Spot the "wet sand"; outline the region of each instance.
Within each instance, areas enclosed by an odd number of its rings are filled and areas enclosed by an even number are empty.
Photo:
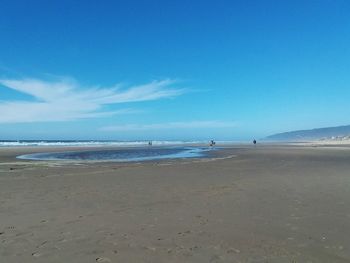
[[[57,151],[57,149],[21,148],[0,148],[0,262],[13,263],[28,262],[206,262],[350,262],[350,148],[326,147],[263,146],[254,148],[228,148],[219,152],[218,158],[137,163],[99,163],[63,164],[59,162],[49,162],[16,160],[13,156],[36,151]]]

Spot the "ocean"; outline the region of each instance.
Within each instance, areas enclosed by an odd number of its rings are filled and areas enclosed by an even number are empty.
[[[136,141],[122,141],[100,140],[0,140],[0,147],[9,147],[32,146],[32,147],[39,146],[51,146],[55,147],[60,146],[66,146],[64,147],[75,146],[79,147],[88,146],[118,146],[122,147],[124,146],[128,147],[137,146],[147,146],[149,142],[144,140]],[[175,145],[204,144],[208,144],[208,141],[152,141],[152,145],[159,146]]]

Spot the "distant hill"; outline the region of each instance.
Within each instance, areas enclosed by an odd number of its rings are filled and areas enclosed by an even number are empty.
[[[329,127],[325,128],[320,128],[308,130],[303,130],[293,131],[275,134],[267,137],[266,136],[265,140],[274,141],[300,141],[311,140],[328,139],[332,139],[348,137],[350,136],[350,125],[346,125],[348,126]]]

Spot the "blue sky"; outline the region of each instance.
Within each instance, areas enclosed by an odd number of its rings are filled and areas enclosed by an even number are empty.
[[[350,2],[345,0],[295,1],[151,1],[30,1],[2,0],[0,15],[0,139],[178,139],[191,140],[200,139],[245,140],[283,131],[349,124],[350,68]]]

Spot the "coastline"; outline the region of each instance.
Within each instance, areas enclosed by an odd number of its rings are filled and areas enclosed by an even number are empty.
[[[350,258],[349,218],[350,214],[349,170],[350,148],[317,147],[284,145],[260,145],[256,147],[237,145],[220,149],[213,158],[170,160],[128,163],[71,163],[17,160],[15,156],[28,152],[57,151],[57,148],[0,148],[0,260],[6,262],[214,262],[339,262],[348,262]],[[60,148],[58,150],[81,150],[81,148]]]

